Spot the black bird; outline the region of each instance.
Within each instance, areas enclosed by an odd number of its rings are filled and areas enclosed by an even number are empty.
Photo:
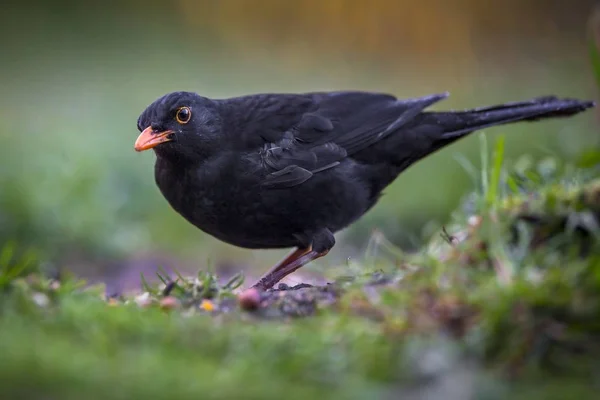
[[[593,102],[551,96],[464,111],[428,112],[426,108],[448,97],[448,93],[401,100],[389,94],[351,91],[294,94],[261,94],[214,100],[189,92],[172,92],[156,100],[141,113],[137,126],[141,133],[135,143],[135,151],[154,149],[156,154],[155,179],[161,192],[175,210],[199,229],[229,244],[252,249],[297,248],[252,286],[263,290],[270,288],[284,277],[313,260],[326,254],[335,244],[334,233],[350,225],[377,203],[383,189],[412,164],[474,131],[502,124],[574,115],[594,106]]]

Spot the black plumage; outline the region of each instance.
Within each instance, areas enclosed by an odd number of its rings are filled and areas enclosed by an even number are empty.
[[[376,203],[383,189],[410,165],[476,130],[507,123],[570,116],[592,107],[594,102],[547,97],[463,111],[443,112],[424,111],[430,106],[446,98],[447,93],[402,100],[388,94],[348,91],[342,92],[291,94],[261,94],[218,100],[209,99],[190,92],[174,92],[157,99],[139,116],[138,127],[142,132],[136,142],[136,150],[154,149],[156,153],[155,176],[157,185],[172,207],[191,223],[210,235],[233,245],[254,249],[297,247],[295,251],[254,285],[262,289],[269,288],[282,278],[308,262],[327,253],[335,244],[334,233],[353,223]]]

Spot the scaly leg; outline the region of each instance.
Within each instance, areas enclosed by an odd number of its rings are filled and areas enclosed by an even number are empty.
[[[326,255],[335,244],[335,240],[332,233],[327,229],[323,229],[311,236],[312,245],[307,247],[299,248],[292,252],[287,257],[277,264],[251,287],[262,290],[270,289],[283,278],[312,261]]]
[[[277,283],[284,278],[298,269],[314,260],[326,255],[328,251],[319,253],[308,248],[309,249],[299,249],[297,250],[273,268],[251,287],[261,290],[265,290],[273,287]]]

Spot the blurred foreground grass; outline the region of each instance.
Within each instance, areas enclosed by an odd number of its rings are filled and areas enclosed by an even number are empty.
[[[7,248],[0,256],[0,379],[4,396],[16,398],[111,399],[149,398],[264,399],[320,397],[347,399],[381,398],[532,399],[596,398],[600,376],[600,225],[599,154],[589,152],[580,169],[550,160],[538,165],[524,160],[504,168],[504,141],[497,141],[493,157],[484,157],[479,188],[453,216],[453,223],[415,254],[406,254],[377,235],[363,260],[344,266],[345,275],[328,286],[262,293],[254,311],[239,310],[234,287],[218,286],[210,273],[200,272],[197,278],[176,277],[160,287],[147,287],[148,293],[105,301],[102,287],[84,288],[74,277],[50,281],[36,272],[38,266],[32,257]]]

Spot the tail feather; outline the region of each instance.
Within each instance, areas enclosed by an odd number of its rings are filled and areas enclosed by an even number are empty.
[[[457,112],[439,112],[431,113],[444,128],[443,139],[454,139],[465,135],[477,130],[499,125],[523,121],[536,121],[549,118],[556,118],[567,117],[577,114],[595,106],[594,101],[582,101],[574,99],[562,99],[552,96],[533,98],[528,101],[509,103]]]

